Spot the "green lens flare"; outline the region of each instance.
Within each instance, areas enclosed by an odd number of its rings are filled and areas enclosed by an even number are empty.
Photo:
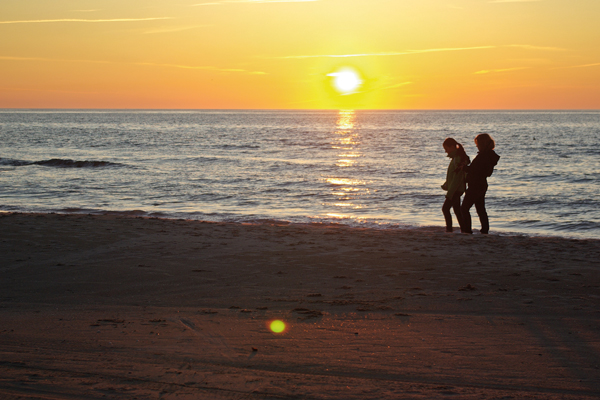
[[[272,321],[270,325],[270,329],[275,333],[280,333],[284,331],[286,327],[285,323],[279,320],[274,320],[276,321]]]

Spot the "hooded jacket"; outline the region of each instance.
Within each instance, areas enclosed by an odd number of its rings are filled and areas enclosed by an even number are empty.
[[[462,160],[456,150],[451,153],[447,155],[452,159],[448,167],[446,179],[446,182],[442,185],[442,189],[447,190],[446,198],[452,199],[456,192],[462,195],[465,191],[466,187],[465,182],[465,173],[460,169],[461,163],[469,160]]]
[[[493,151],[495,150],[488,150],[479,152],[470,165],[463,169],[467,173],[466,180],[469,189],[480,190],[487,190],[488,187],[487,178],[492,175],[494,167],[496,166],[500,156]]]

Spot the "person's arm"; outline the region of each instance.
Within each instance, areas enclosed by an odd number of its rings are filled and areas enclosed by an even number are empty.
[[[451,182],[447,187],[448,192],[447,190],[446,198],[447,198],[451,199],[454,195],[458,188],[460,184],[460,180],[458,176],[458,174],[455,174],[454,180],[453,178]]]
[[[471,182],[479,181],[481,176],[485,176],[483,170],[484,166],[481,158],[478,154],[473,160],[470,165],[463,167],[463,171],[468,175],[467,180]]]
[[[451,199],[454,195],[461,184],[462,173],[456,170],[456,166],[460,164],[461,158],[457,157],[452,161],[451,170],[451,178],[449,184],[447,181],[447,188],[448,191],[445,197]]]
[[[474,156],[476,157],[471,161],[472,162],[468,165],[463,166],[463,171],[468,174],[471,173],[475,172],[479,167],[480,160],[478,156]]]

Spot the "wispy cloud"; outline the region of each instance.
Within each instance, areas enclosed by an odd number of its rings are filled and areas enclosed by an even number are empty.
[[[250,71],[245,69],[233,68],[223,68],[212,66],[199,66],[187,65],[173,64],[151,63],[147,63],[139,62],[137,63],[132,63],[132,64],[144,66],[151,66],[172,68],[213,71],[218,72],[244,73],[255,75],[266,75],[267,73],[260,71]]]
[[[32,57],[22,57],[4,56],[0,56],[0,60],[15,61],[51,61],[51,59],[40,58]]]
[[[591,63],[593,64],[588,64],[576,66],[576,67],[580,68],[589,67],[600,66],[600,63]]]
[[[565,69],[578,68],[582,68],[595,67],[600,66],[600,63],[592,63],[588,64],[578,65],[561,67],[553,68],[554,69]]]
[[[209,27],[213,25],[193,25],[195,26],[173,27],[167,27],[159,28],[143,32],[143,34],[147,34],[168,33],[177,32],[194,29],[198,28]]]
[[[531,50],[550,51],[567,51],[567,49],[555,47],[545,46],[524,45],[520,44],[513,44],[511,45],[507,45],[504,47],[510,47],[527,49]]]
[[[175,19],[171,17],[155,17],[153,18],[131,18],[109,19],[58,19],[36,20],[27,20],[5,21],[0,21],[0,24],[19,24],[42,23],[53,23],[70,22],[93,23],[118,22],[134,22],[145,21],[162,20]]]
[[[497,73],[514,71],[526,69],[529,67],[515,67],[513,68],[497,69],[487,70],[483,70],[475,72],[473,73],[476,74],[482,74]]]
[[[7,91],[20,91],[41,92],[64,93],[90,94],[98,93],[100,92],[90,91],[82,91],[62,90],[42,88],[30,88],[8,87],[2,87],[0,90]]]
[[[0,56],[0,60],[11,61],[33,61],[56,62],[79,63],[104,64],[118,64],[159,67],[210,71],[216,72],[235,73],[243,73],[253,75],[267,75],[267,73],[262,71],[254,71],[237,68],[225,68],[213,66],[200,66],[176,64],[153,63],[147,62],[124,62],[100,60],[59,59],[35,57],[24,57],[4,56]]]
[[[0,60],[9,61],[31,61],[54,62],[59,62],[78,63],[82,63],[105,64],[116,64],[115,62],[100,60],[91,60],[69,59],[59,59],[39,57],[26,57],[4,56],[0,56]]]
[[[396,56],[416,54],[439,52],[458,51],[486,49],[494,48],[497,46],[479,46],[475,47],[451,48],[436,48],[432,49],[410,50],[395,52],[362,53],[351,54],[310,55],[304,55],[290,56],[276,57],[274,58],[289,59],[296,59],[319,58],[338,58],[361,57],[369,57]]]
[[[521,48],[530,50],[559,51],[567,51],[565,49],[554,47],[547,47],[527,45],[513,44],[512,45],[488,46],[463,47],[449,48],[436,48],[428,49],[408,50],[393,52],[363,53],[348,54],[308,55],[295,55],[291,56],[271,57],[278,59],[298,59],[321,58],[340,58],[363,57],[374,57],[397,56],[442,52],[465,51],[491,49],[507,47]]]
[[[388,86],[378,89],[379,90],[385,90],[399,88],[408,85],[413,84],[413,82],[411,81],[407,81],[405,82],[399,83]]]
[[[222,1],[193,4],[190,6],[203,6],[216,5],[236,3],[238,4],[245,3],[287,3],[310,2],[315,2],[321,0],[222,0]]]
[[[405,81],[407,82],[403,82],[390,85],[386,86],[385,85],[374,87],[364,90],[351,93],[349,94],[368,93],[372,93],[387,90],[397,89],[405,86],[413,84],[413,82],[411,81]]]
[[[490,0],[489,3],[513,3],[530,2],[539,2],[544,0]]]

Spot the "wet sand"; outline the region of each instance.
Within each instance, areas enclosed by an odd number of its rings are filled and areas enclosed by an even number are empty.
[[[332,225],[251,225],[104,216],[41,214],[2,214],[0,218],[0,399],[51,399],[480,399],[484,398],[591,399],[600,397],[600,240],[445,234],[442,227],[416,230],[371,230]],[[287,323],[287,330],[279,335],[270,331],[267,324],[276,318]]]

